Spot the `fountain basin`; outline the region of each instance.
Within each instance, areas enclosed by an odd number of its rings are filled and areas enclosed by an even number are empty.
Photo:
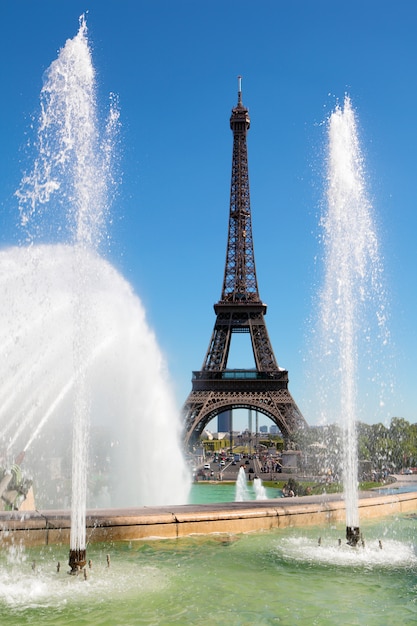
[[[366,546],[353,549],[343,543],[338,547],[338,539],[343,533],[343,523],[319,533],[316,526],[234,535],[203,535],[173,539],[95,543],[88,546],[88,565],[79,576],[68,576],[67,546],[34,547],[21,550],[16,546],[0,551],[0,609],[3,623],[13,626],[32,623],[52,626],[66,624],[168,624],[186,626],[241,624],[300,626],[346,624],[362,626],[380,626],[384,624],[415,624],[417,617],[415,601],[415,514],[406,514],[362,524],[366,538]],[[382,536],[383,549],[378,548],[378,540]],[[318,533],[322,538],[321,546],[317,542]],[[58,573],[57,562],[62,564]]]
[[[311,496],[259,501],[117,509],[99,509],[87,511],[86,534],[88,543],[138,540],[154,538],[173,539],[197,534],[206,535],[217,533],[243,533],[292,527],[319,526],[323,528],[345,521],[345,505],[342,495]],[[71,519],[69,511],[50,511],[29,511],[0,512],[0,545],[21,544],[27,546],[38,546],[69,543]],[[383,495],[364,491],[359,500],[359,509],[361,521],[417,511],[417,492]]]

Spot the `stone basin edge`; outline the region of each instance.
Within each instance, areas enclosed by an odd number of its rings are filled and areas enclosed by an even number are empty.
[[[136,540],[156,538],[177,538],[195,534],[236,533],[253,532],[277,528],[311,526],[316,525],[320,526],[343,522],[345,515],[344,496],[338,495],[310,496],[258,501],[192,505],[181,505],[116,509],[96,509],[88,511],[86,521],[88,542]],[[0,512],[0,545],[9,545],[16,542],[29,546],[34,546],[69,543],[71,516],[69,510],[27,511]],[[360,520],[370,519],[417,511],[417,492],[383,495],[370,492],[362,492],[359,501]]]

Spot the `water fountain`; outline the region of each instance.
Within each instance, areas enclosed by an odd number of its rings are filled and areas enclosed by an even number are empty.
[[[350,99],[346,96],[343,108],[338,106],[329,119],[328,132],[327,208],[322,220],[325,255],[325,279],[320,298],[321,322],[321,348],[326,379],[325,385],[327,402],[324,412],[334,421],[342,423],[343,437],[343,478],[346,509],[346,537],[349,545],[356,546],[360,536],[358,504],[358,471],[356,422],[358,414],[357,390],[359,376],[358,363],[360,338],[371,333],[366,316],[366,308],[372,305],[379,334],[386,326],[381,284],[381,265],[378,252],[378,242],[370,203],[367,195],[362,155],[359,143],[356,120]]]
[[[160,623],[189,625],[254,623],[266,626],[271,623],[308,625],[315,624],[355,624],[371,626],[415,623],[417,612],[415,600],[415,570],[417,562],[413,544],[416,520],[411,517],[401,517],[386,524],[364,524],[367,537],[366,548],[359,550],[337,545],[338,529],[328,531],[319,548],[317,544],[317,528],[292,529],[235,536],[222,535],[155,541],[126,542],[115,545],[90,545],[87,554],[93,562],[86,581],[83,576],[70,577],[62,570],[57,572],[57,563],[63,555],[58,545],[41,550],[27,549],[24,556],[17,551],[13,554],[0,553],[0,607],[3,620],[10,626],[19,626],[24,623],[67,624],[155,624]],[[382,536],[384,549],[378,549],[378,538]],[[109,552],[111,559],[110,568],[107,563]]]
[[[109,115],[104,123],[99,118],[96,97],[95,71],[92,64],[85,19],[81,16],[78,34],[66,43],[45,74],[35,148],[36,154],[31,171],[24,176],[17,194],[25,241],[23,246],[0,250],[1,283],[3,295],[0,308],[2,353],[7,356],[0,366],[0,439],[6,466],[23,449],[25,453],[24,469],[33,475],[38,508],[67,508],[71,489],[70,567],[73,572],[86,563],[86,505],[127,506],[181,503],[187,502],[189,478],[180,448],[180,422],[163,359],[140,302],[128,283],[100,254],[100,246],[106,239],[106,220],[113,189],[112,158],[119,121],[117,103],[111,98]],[[159,480],[159,470],[165,457],[177,469]],[[68,454],[68,442],[72,438],[72,458]]]
[[[252,500],[254,495],[256,500],[266,500],[268,496],[265,488],[262,483],[262,481],[259,477],[255,476],[252,483],[253,490],[249,488],[244,465],[239,468],[235,486],[235,502],[246,502]]]
[[[249,500],[249,494],[245,469],[242,465],[239,469],[235,489],[235,502],[241,502]]]
[[[265,500],[267,499],[267,495],[266,490],[260,478],[256,476],[253,481],[254,488],[255,492],[255,496],[257,500]]]
[[[8,364],[0,363],[0,437],[8,463],[14,459],[17,451],[25,450],[24,466],[31,469],[36,486],[44,475],[45,481],[36,494],[43,508],[64,507],[69,499],[67,484],[72,482],[65,468],[73,463],[65,452],[72,434],[69,425],[75,409],[83,416],[81,445],[90,437],[87,499],[96,506],[121,506],[186,502],[187,490],[186,471],[179,451],[162,447],[178,438],[179,428],[161,354],[148,327],[142,305],[122,276],[101,256],[89,236],[88,217],[85,213],[73,237],[61,236],[78,212],[72,204],[64,222],[48,213],[58,188],[56,178],[48,177],[27,194],[22,216],[28,235],[28,245],[0,251],[1,284],[8,297],[0,302],[1,341]],[[136,541],[89,545],[89,559],[93,564],[86,577],[66,576],[60,565],[63,546],[50,542],[39,548],[15,544],[0,553],[0,611],[8,625],[27,623],[59,624],[66,623],[179,623],[183,624],[232,623],[355,623],[378,626],[382,623],[414,623],[417,617],[415,601],[415,517],[398,515],[390,525],[366,522],[367,544],[360,552],[337,544],[338,529],[330,526],[325,540],[317,547],[317,529],[278,527],[269,532],[233,537],[229,535]],[[73,46],[84,55],[88,51],[84,20]],[[162,484],[159,478],[160,459],[169,458],[178,471],[165,473]],[[236,503],[230,523],[235,522],[246,503]],[[355,516],[345,520],[348,528],[360,528]],[[86,455],[75,448],[74,466]],[[149,449],[148,440],[158,440],[158,450]],[[85,555],[74,553],[74,569]],[[242,572],[250,592],[242,594]],[[70,548],[83,550],[83,541],[72,544]],[[163,440],[157,437],[161,429],[168,434]],[[274,520],[280,503],[273,502]],[[75,394],[83,389],[79,407]],[[379,549],[378,538],[383,537],[384,550]],[[82,345],[74,345],[80,335],[84,338]],[[282,505],[288,512],[292,503],[287,501]],[[49,538],[53,529],[50,525],[44,534]],[[67,152],[57,164],[66,164]],[[77,267],[83,267],[81,284]],[[68,195],[61,208],[68,209]],[[85,467],[78,475],[85,476]]]

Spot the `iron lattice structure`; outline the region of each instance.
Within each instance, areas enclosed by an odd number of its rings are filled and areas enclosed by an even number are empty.
[[[185,430],[185,444],[188,448],[196,441],[208,422],[223,411],[239,408],[246,408],[261,412],[273,421],[287,440],[298,429],[305,426],[306,422],[288,390],[288,371],[279,368],[271,344],[265,323],[266,305],[260,300],[256,275],[251,216],[247,145],[246,137],[250,126],[249,110],[242,105],[241,80],[239,76],[237,106],[232,109],[230,124],[233,135],[233,150],[227,252],[221,299],[214,307],[216,319],[210,342],[201,370],[193,372],[192,389],[183,407]],[[254,357],[255,369],[227,369],[228,357],[233,333],[249,333]]]

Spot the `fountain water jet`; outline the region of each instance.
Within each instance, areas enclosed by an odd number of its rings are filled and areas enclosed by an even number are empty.
[[[253,483],[255,492],[255,496],[257,500],[265,500],[267,499],[267,495],[266,490],[262,483],[262,481],[259,477],[255,477]]]
[[[90,469],[104,485],[112,506],[187,502],[189,478],[180,449],[180,425],[164,364],[154,337],[147,325],[141,304],[121,277],[98,253],[105,231],[109,202],[113,187],[112,156],[119,115],[113,98],[104,131],[100,131],[97,109],[95,75],[88,43],[86,20],[81,16],[78,34],[66,43],[45,74],[36,147],[37,155],[31,172],[25,175],[17,192],[22,225],[25,229],[27,246],[0,251],[2,283],[8,299],[2,302],[0,313],[4,329],[0,344],[7,346],[7,365],[0,370],[0,389],[7,389],[8,410],[0,418],[0,435],[9,455],[24,436],[27,464],[34,474],[45,470],[45,451],[50,449],[44,438],[46,425],[53,421],[55,426],[55,441],[61,437],[61,448],[65,448],[66,426],[72,417],[72,470],[70,564],[72,572],[85,564],[88,455],[92,448],[94,453]],[[164,478],[162,494],[156,483],[161,460],[169,457],[177,472]],[[156,454],[146,449],[157,440],[162,428],[167,445],[163,443]],[[92,431],[100,433],[99,445],[89,439]],[[51,239],[70,243],[39,245]],[[57,457],[66,455],[62,450],[55,453]],[[9,419],[13,425],[9,434]]]
[[[91,314],[96,323],[89,340],[91,348],[82,367],[88,382],[91,427],[88,490],[88,507],[114,507],[186,503],[188,494],[188,477],[179,444],[180,424],[164,361],[153,333],[147,325],[145,310],[130,285],[110,263],[94,252],[86,252],[83,262]],[[66,509],[69,503],[67,467],[72,465],[68,443],[71,439],[70,426],[77,389],[77,376],[73,366],[73,344],[75,329],[73,314],[73,246],[58,244],[10,248],[0,251],[1,288],[9,297],[0,303],[0,345],[7,345],[8,360],[0,363],[0,389],[8,383],[13,372],[15,388],[8,388],[8,411],[0,416],[0,440],[10,456],[10,464],[21,449],[26,451],[24,465],[34,477],[38,509]],[[160,481],[161,461],[170,457],[177,471],[167,473]],[[9,415],[14,417],[13,430],[7,429]],[[32,318],[39,319],[44,315],[44,322],[33,325]],[[148,445],[148,441],[159,441],[157,448]],[[169,435],[160,439],[161,430]]]
[[[322,220],[325,255],[325,274],[324,285],[321,295],[321,339],[328,368],[328,381],[337,381],[334,387],[335,395],[329,400],[335,407],[343,426],[343,477],[346,508],[346,537],[349,545],[356,545],[360,539],[358,504],[358,468],[356,422],[357,418],[358,357],[358,347],[361,333],[369,331],[365,317],[365,309],[368,304],[378,302],[375,312],[375,318],[380,329],[384,326],[385,318],[384,307],[381,303],[381,264],[379,258],[376,230],[373,222],[372,209],[366,191],[362,154],[360,148],[355,117],[350,100],[346,96],[343,109],[339,105],[330,117],[328,128],[327,211]]]
[[[249,500],[249,494],[245,469],[242,465],[239,470],[236,482],[235,491],[235,502],[241,502]]]

